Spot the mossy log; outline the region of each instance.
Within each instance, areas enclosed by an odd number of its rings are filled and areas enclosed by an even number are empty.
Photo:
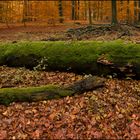
[[[126,43],[120,40],[115,41],[105,42],[86,41],[66,42],[62,41],[50,42],[26,42],[12,43],[8,43],[0,44],[0,65],[5,65],[15,67],[24,67],[32,69],[36,68],[40,70],[53,71],[67,71],[79,73],[83,73],[97,75],[117,75],[117,77],[124,77],[131,76],[135,78],[140,79],[140,45],[132,43]]]
[[[61,98],[67,96],[71,96],[75,94],[80,94],[86,92],[84,91],[88,91],[104,86],[104,79],[99,77],[91,77],[93,76],[86,78],[77,82],[66,87],[62,87],[51,85],[44,86],[40,87],[36,87],[20,88],[6,88],[0,89],[0,104],[8,105],[9,103],[14,102],[29,102],[45,100],[56,99]]]

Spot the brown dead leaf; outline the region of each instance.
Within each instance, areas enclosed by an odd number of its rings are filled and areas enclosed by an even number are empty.
[[[36,130],[32,133],[32,138],[37,139],[39,139],[42,134],[42,131],[38,129]]]
[[[7,138],[7,131],[5,130],[0,130],[0,139],[3,140]]]

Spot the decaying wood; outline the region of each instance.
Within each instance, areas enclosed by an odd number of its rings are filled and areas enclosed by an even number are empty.
[[[6,105],[12,102],[22,102],[26,101],[27,102],[38,101],[45,100],[56,99],[61,98],[67,96],[72,96],[72,95],[84,93],[85,91],[89,91],[97,88],[105,86],[104,85],[104,79],[99,77],[98,77],[91,76],[84,79],[74,83],[66,87],[61,87],[57,86],[49,85],[42,87],[37,87],[19,88],[10,88],[0,89],[0,104],[6,104]]]
[[[104,80],[105,79],[101,78],[94,76],[95,77],[90,76],[92,77],[88,77],[84,79],[74,83],[74,84],[71,85],[67,87],[67,89],[71,89],[72,90],[76,93],[80,93],[91,90],[104,86]]]

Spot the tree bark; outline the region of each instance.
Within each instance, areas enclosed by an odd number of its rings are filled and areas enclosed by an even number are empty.
[[[4,5],[2,1],[0,4],[0,22],[4,23],[3,22],[3,17],[4,9]]]
[[[61,98],[67,96],[72,96],[72,95],[84,93],[85,91],[89,91],[97,88],[105,86],[104,85],[104,79],[99,77],[93,76],[95,77],[90,76],[73,84],[66,87],[62,87],[50,85],[42,87],[38,87],[20,88],[10,88],[0,89],[0,104],[8,105],[9,103],[14,102],[27,102],[38,101],[45,100],[56,99]]]
[[[134,24],[137,23],[137,0],[134,0]]]
[[[75,0],[73,0],[71,1],[72,5],[72,15],[71,13],[72,20],[75,20]]]
[[[140,22],[140,1],[136,1],[138,2],[138,10],[139,8],[138,17],[138,22]]]
[[[112,0],[112,24],[114,25],[118,24],[117,17],[117,1],[116,0]]]
[[[64,19],[63,18],[63,11],[62,4],[62,0],[59,0],[58,2],[59,14],[59,22],[62,23],[63,23]]]
[[[92,16],[91,7],[91,3],[92,2],[88,1],[88,8],[89,20],[89,24],[92,24]]]
[[[127,23],[128,23],[132,22],[130,20],[130,10],[129,6],[130,6],[129,3],[130,5],[130,1],[128,0],[127,1]]]
[[[28,7],[28,2],[29,1],[25,0],[23,2],[23,19],[24,27],[26,27],[27,18],[28,14],[27,5]]]

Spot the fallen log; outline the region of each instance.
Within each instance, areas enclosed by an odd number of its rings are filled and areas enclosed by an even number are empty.
[[[85,91],[89,91],[100,87],[104,86],[104,79],[99,77],[94,76],[94,77],[91,76],[89,77],[74,83],[66,87],[62,87],[51,85],[44,86],[40,87],[36,87],[20,88],[4,88],[0,89],[0,104],[8,105],[9,104],[13,102],[29,102],[45,100],[56,99],[61,98],[67,96],[72,96],[72,95],[84,93]]]
[[[128,43],[118,40],[116,41],[105,42],[87,41],[65,42],[64,41],[48,42],[28,42],[6,43],[0,43],[0,65],[6,65],[12,67],[25,67],[30,69],[50,71],[66,71],[78,73],[83,74],[101,75],[105,76],[110,75],[115,75],[119,78],[124,78],[130,76],[135,79],[140,79],[140,44]]]

